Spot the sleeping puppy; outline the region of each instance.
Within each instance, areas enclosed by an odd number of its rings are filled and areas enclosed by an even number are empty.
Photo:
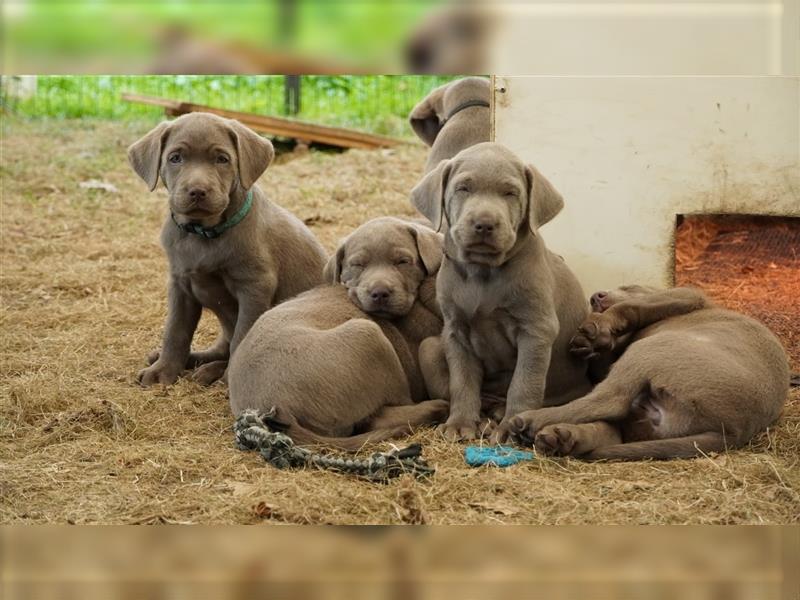
[[[278,306],[264,314],[252,328],[231,360],[229,379],[231,409],[236,416],[246,409],[277,409],[276,419],[286,424],[288,433],[297,444],[327,444],[355,452],[365,443],[406,435],[412,427],[441,422],[447,414],[447,402],[441,399],[428,400],[419,365],[418,350],[421,340],[440,333],[442,325],[435,299],[434,280],[442,259],[441,237],[428,228],[392,217],[371,220],[354,231],[339,247],[324,269],[328,285],[320,286]]]
[[[435,89],[414,107],[409,116],[409,122],[416,135],[431,148],[425,167],[426,173],[438,165],[441,160],[451,158],[463,149],[478,143],[490,141],[491,129],[491,113],[490,108],[491,87],[490,80],[482,77],[469,77],[450,82]]]
[[[149,357],[150,366],[140,372],[137,379],[143,386],[174,383],[184,369],[198,367],[192,378],[202,383],[211,383],[224,374],[229,356],[259,316],[273,305],[321,283],[326,254],[309,229],[289,212],[272,202],[255,183],[270,163],[274,154],[271,143],[236,121],[205,113],[191,113],[160,124],[128,149],[129,161],[135,172],[154,190],[160,178],[169,192],[170,213],[162,227],[161,241],[169,262],[168,308],[162,348]],[[212,348],[197,352],[191,352],[191,342],[203,308],[212,310],[220,321],[222,331]]]
[[[744,315],[714,307],[700,291],[688,288],[660,290],[635,285],[592,295],[593,312],[581,326],[571,343],[573,352],[581,357],[608,356],[616,359],[607,378],[589,394],[564,406],[544,408],[520,414],[511,423],[516,436],[542,454],[577,456],[590,459],[631,460],[685,458],[741,446],[777,420],[789,392],[789,368],[786,354],[777,338],[763,325]]]
[[[563,260],[548,250],[537,229],[554,218],[564,205],[561,196],[539,172],[524,163],[505,147],[495,143],[483,143],[472,146],[436,167],[412,191],[412,203],[434,224],[445,229],[444,259],[437,280],[437,297],[445,321],[442,336],[425,341],[422,351],[426,382],[432,395],[451,399],[450,415],[442,430],[449,439],[474,439],[479,433],[482,394],[506,397],[504,416],[491,437],[497,443],[508,438],[510,419],[522,412],[547,405],[561,404],[585,394],[589,388],[585,363],[569,354],[569,339],[590,310],[578,282]]]

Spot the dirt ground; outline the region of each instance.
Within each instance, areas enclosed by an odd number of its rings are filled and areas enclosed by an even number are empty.
[[[256,454],[239,452],[232,443],[232,421],[223,386],[203,388],[183,379],[171,388],[141,389],[132,382],[147,353],[159,344],[165,311],[166,263],[157,240],[167,201],[163,189],[150,195],[126,164],[124,148],[147,129],[141,124],[58,122],[31,124],[7,122],[3,143],[1,370],[0,381],[0,516],[1,522],[76,523],[466,523],[593,524],[694,523],[698,524],[793,523],[800,516],[800,390],[794,391],[780,423],[745,449],[695,460],[626,464],[592,464],[569,459],[532,461],[507,469],[466,467],[461,446],[446,443],[427,430],[413,436],[437,471],[429,481],[402,479],[380,486],[317,470],[286,472],[268,467]],[[274,199],[306,221],[330,251],[340,237],[366,219],[385,214],[412,214],[406,197],[422,168],[425,151],[420,145],[390,151],[351,151],[340,155],[312,152],[271,167],[259,183]],[[212,318],[204,317],[196,344],[210,343],[217,328]],[[79,183],[94,179],[115,185],[117,192],[81,188]]]

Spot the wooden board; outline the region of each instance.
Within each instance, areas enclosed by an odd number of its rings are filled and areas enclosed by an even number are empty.
[[[366,133],[350,129],[326,126],[278,117],[271,117],[161,98],[137,94],[123,93],[121,98],[125,101],[163,107],[167,115],[176,116],[192,112],[206,112],[237,120],[254,130],[276,136],[292,138],[309,142],[317,142],[347,148],[375,149],[396,146],[407,142],[393,138]]]

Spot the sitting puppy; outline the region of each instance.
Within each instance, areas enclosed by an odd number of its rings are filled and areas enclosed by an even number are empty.
[[[324,250],[307,227],[287,211],[271,202],[255,183],[270,163],[274,154],[271,143],[237,122],[205,113],[192,113],[160,124],[128,149],[129,160],[134,170],[153,191],[161,178],[169,192],[170,215],[162,227],[161,242],[167,254],[170,268],[167,321],[161,351],[150,355],[150,366],[138,373],[138,380],[143,386],[174,383],[183,369],[199,367],[193,377],[201,383],[210,383],[224,375],[228,358],[257,318],[273,305],[321,283],[326,256]],[[213,310],[221,324],[222,330],[214,346],[202,352],[190,352],[192,339],[203,307]]]
[[[491,133],[491,113],[490,108],[491,85],[489,79],[478,77],[469,77],[450,82],[435,89],[416,105],[409,116],[409,122],[416,135],[431,148],[425,167],[426,173],[438,165],[441,160],[451,158],[464,149],[475,144],[489,141]]]
[[[547,250],[537,229],[560,212],[564,200],[534,167],[524,165],[512,152],[497,143],[482,143],[468,148],[430,172],[412,191],[413,204],[438,227],[445,225],[445,257],[437,279],[437,297],[445,321],[441,338],[426,340],[421,353],[429,392],[451,400],[450,416],[441,430],[451,439],[474,439],[478,433],[482,393],[507,396],[504,417],[491,437],[496,443],[506,439],[511,418],[531,408],[565,403],[589,391],[585,363],[569,354],[569,339],[589,311],[579,283],[561,258]]]
[[[432,229],[389,217],[372,220],[358,228],[342,243],[325,268],[325,277],[332,285],[321,286],[284,303],[264,314],[255,324],[231,360],[229,379],[231,408],[235,416],[250,408],[261,410],[277,409],[276,418],[288,426],[287,432],[297,444],[330,444],[353,452],[369,441],[376,441],[407,434],[410,427],[439,422],[448,414],[446,400],[428,400],[419,366],[418,349],[421,340],[440,333],[442,324],[435,302],[434,279],[442,258],[441,239]]]
[[[595,294],[591,299],[594,310],[572,339],[572,351],[582,357],[618,355],[608,376],[591,393],[567,405],[530,411],[517,416],[511,424],[515,434],[544,454],[579,456],[584,458],[630,460],[684,458],[741,446],[778,419],[788,393],[789,369],[786,355],[779,341],[765,326],[744,315],[714,307],[701,292],[684,287],[661,291],[650,288],[632,286]]]

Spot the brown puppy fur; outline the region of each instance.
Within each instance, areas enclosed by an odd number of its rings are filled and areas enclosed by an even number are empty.
[[[440,333],[442,324],[435,301],[435,275],[441,262],[441,238],[433,230],[392,217],[374,219],[355,230],[340,246],[324,270],[331,285],[321,286],[266,312],[253,327],[231,360],[229,379],[231,408],[235,415],[249,408],[265,410],[275,406],[278,420],[286,422],[291,439],[300,444],[330,444],[353,452],[365,443],[408,434],[410,427],[439,422],[447,416],[447,401],[428,400],[419,364],[418,347],[423,339]]]
[[[760,323],[744,315],[714,307],[698,289],[678,288],[662,291],[632,285],[609,292],[599,292],[592,297],[594,310],[572,340],[573,351],[583,357],[610,355],[619,356],[606,379],[587,395],[564,406],[539,409],[521,414],[511,423],[515,433],[542,453],[600,459],[630,460],[684,458],[741,446],[778,419],[788,393],[789,369],[786,354],[775,336]]]
[[[442,431],[451,439],[473,439],[478,433],[482,392],[507,397],[502,420],[492,435],[493,442],[507,439],[510,419],[523,411],[542,406],[565,403],[586,393],[589,388],[585,363],[569,354],[569,339],[589,311],[579,283],[561,258],[547,250],[537,228],[551,220],[562,208],[563,200],[547,180],[531,166],[525,166],[511,151],[496,143],[481,143],[463,151],[428,174],[412,192],[412,201],[436,226],[445,226],[445,257],[437,279],[437,296],[445,320],[441,339],[426,340],[423,349],[426,382],[432,394],[451,398],[450,416]]]
[[[407,41],[405,50],[406,72],[418,74],[428,73],[435,74],[476,74],[490,72],[489,60],[491,44],[497,29],[496,10],[482,2],[450,2],[427,13],[415,27]]]
[[[409,121],[417,136],[431,148],[425,167],[426,173],[438,165],[441,160],[453,158],[460,151],[475,144],[489,141],[491,133],[491,112],[488,106],[470,106],[451,114],[464,103],[475,100],[490,103],[491,85],[488,79],[480,77],[469,77],[450,82],[435,89],[416,105],[409,116]]]
[[[255,183],[270,163],[274,155],[271,143],[237,122],[204,113],[192,113],[159,125],[129,148],[128,154],[133,170],[154,190],[160,177],[169,191],[170,216],[164,222],[160,240],[169,260],[168,312],[162,348],[149,357],[150,366],[138,373],[138,380],[143,386],[174,383],[184,369],[199,367],[192,376],[200,383],[210,383],[224,375],[228,358],[257,318],[273,305],[321,283],[326,254],[309,229],[289,212],[271,202]],[[205,351],[191,352],[191,342],[203,307],[213,311],[220,321],[222,330],[215,344]],[[226,222],[243,207],[248,189],[253,191],[252,207],[243,220],[213,240],[183,231],[175,224],[190,222],[210,227]]]

